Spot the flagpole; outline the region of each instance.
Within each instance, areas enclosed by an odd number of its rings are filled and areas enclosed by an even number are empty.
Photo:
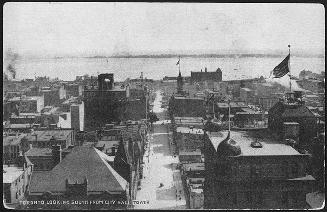
[[[179,58],[179,64],[178,62],[179,68],[179,73],[180,71],[180,55]]]
[[[228,130],[230,134],[230,99],[228,102],[229,110],[228,114],[229,112],[228,116],[229,120],[228,125]]]
[[[290,53],[291,55],[290,50],[291,45],[288,45],[289,51],[289,65],[288,63],[289,67],[289,71],[290,85],[290,92],[292,92],[292,88],[291,90],[292,87],[291,78],[291,72],[290,61],[291,57]]]

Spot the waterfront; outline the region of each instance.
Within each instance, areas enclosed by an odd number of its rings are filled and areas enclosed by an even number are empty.
[[[46,75],[52,78],[58,77],[65,80],[74,80],[77,75],[97,75],[99,73],[105,73],[109,72],[114,73],[117,81],[122,81],[128,78],[139,78],[141,71],[145,77],[159,80],[166,76],[175,76],[178,71],[176,64],[178,57],[174,58],[86,58],[73,58],[51,59],[31,59],[18,60],[16,65],[17,73],[17,78],[34,78],[34,73],[37,77]],[[279,57],[267,58],[245,57],[235,58],[231,57],[225,58],[195,58],[189,57],[181,58],[181,71],[183,76],[190,76],[190,71],[199,71],[207,67],[209,71],[215,71],[219,66],[223,71],[223,80],[227,80],[249,78],[261,76],[268,77],[270,72],[281,60],[284,56]],[[293,75],[298,76],[303,69],[309,70],[315,73],[319,73],[325,70],[325,58],[313,58],[295,57],[293,56],[290,62]],[[284,79],[277,79],[283,82]]]

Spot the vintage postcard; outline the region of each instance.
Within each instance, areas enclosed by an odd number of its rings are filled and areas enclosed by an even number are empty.
[[[54,2],[7,2],[3,7],[3,208],[20,210],[76,210],[121,209],[137,210],[244,209],[322,209],[325,205],[324,155],[325,145],[325,7],[317,3],[214,3],[78,2],[74,3]]]

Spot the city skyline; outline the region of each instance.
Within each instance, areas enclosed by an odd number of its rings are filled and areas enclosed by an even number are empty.
[[[19,54],[30,56],[100,56],[131,55],[186,54],[275,54],[284,53],[287,49],[287,45],[291,44],[293,53],[314,54],[324,54],[325,33],[324,10],[323,5],[315,4],[209,4],[187,3],[6,3],[3,8],[4,16],[4,50],[11,49]]]

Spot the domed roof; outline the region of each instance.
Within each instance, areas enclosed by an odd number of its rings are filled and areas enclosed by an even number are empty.
[[[233,156],[237,156],[241,154],[241,149],[239,145],[237,145],[237,142],[229,137],[231,136],[229,134],[226,139],[219,144],[217,148],[217,152],[218,156],[226,156],[224,157]]]

